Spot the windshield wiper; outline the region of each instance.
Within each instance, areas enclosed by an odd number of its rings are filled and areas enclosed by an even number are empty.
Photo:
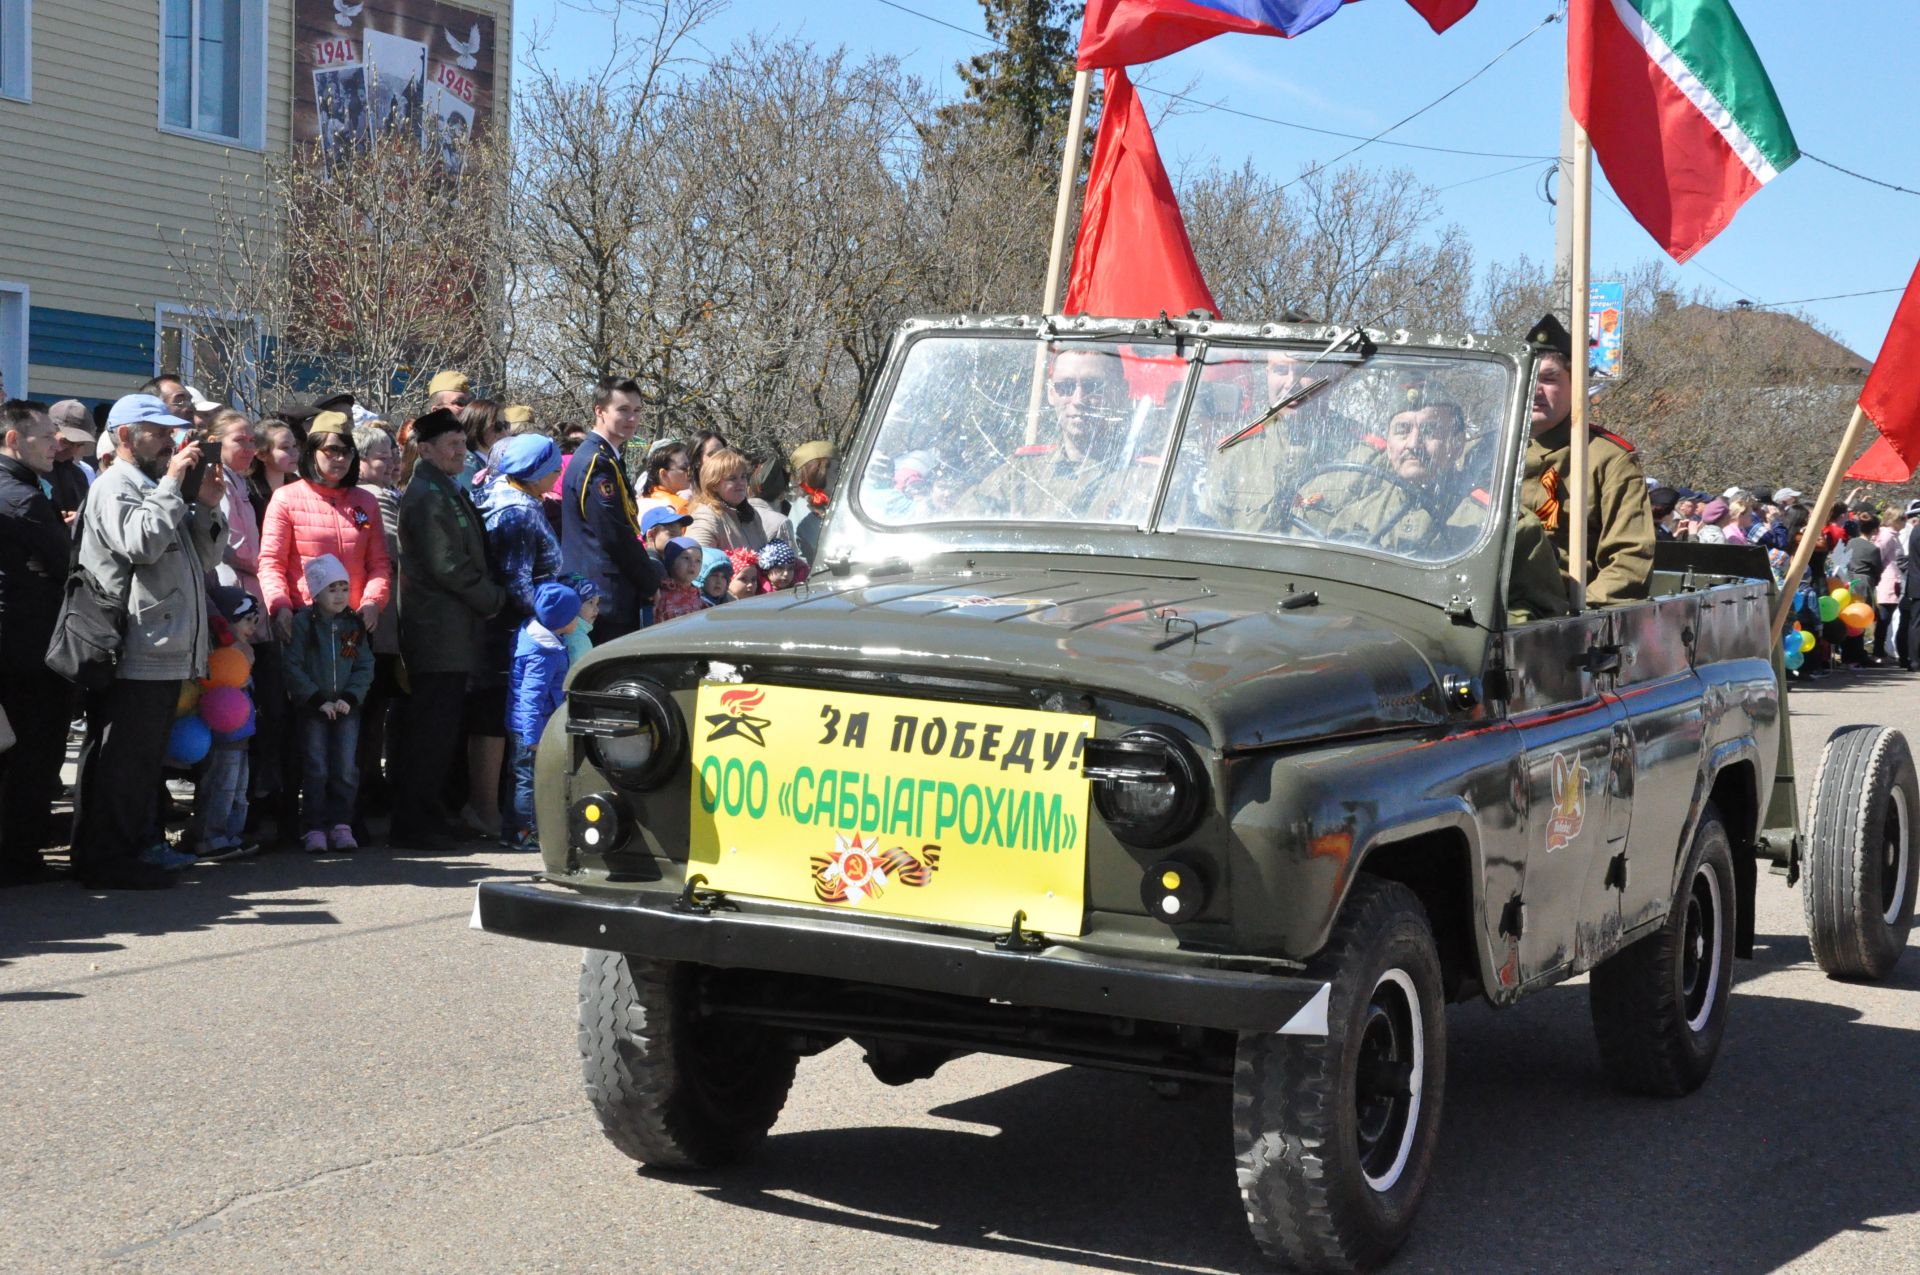
[[[1329,384],[1333,379],[1330,375],[1312,379],[1274,403],[1257,417],[1218,443],[1215,451],[1221,452],[1257,434],[1286,411],[1298,405]],[[1302,374],[1310,373],[1324,358],[1352,347],[1363,362],[1377,352],[1377,345],[1366,336],[1364,327],[1355,327],[1337,338],[1308,364]]]

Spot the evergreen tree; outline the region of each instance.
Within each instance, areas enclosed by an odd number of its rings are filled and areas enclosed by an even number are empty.
[[[1081,6],[1072,0],[981,0],[987,35],[997,41],[999,46],[957,65],[967,99],[945,113],[946,122],[955,124],[984,122],[1006,129],[1029,149],[1055,151],[1063,136],[1071,100]],[[1096,111],[1089,102],[1089,139]]]

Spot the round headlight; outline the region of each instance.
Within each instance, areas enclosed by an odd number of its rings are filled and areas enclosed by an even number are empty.
[[[626,679],[594,692],[573,692],[569,697],[569,731],[586,736],[589,754],[596,767],[623,786],[641,789],[658,787],[673,775],[685,737],[680,715],[665,689],[644,679]]]
[[[1085,773],[1092,782],[1095,807],[1116,836],[1130,844],[1151,848],[1165,846],[1192,830],[1202,814],[1207,796],[1206,774],[1184,738],[1170,730],[1148,726],[1113,739],[1088,739],[1083,756]]]

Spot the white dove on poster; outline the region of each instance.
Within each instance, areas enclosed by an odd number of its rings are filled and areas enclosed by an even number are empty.
[[[344,28],[350,28],[354,19],[361,13],[365,3],[348,5],[345,0],[333,0],[333,6],[335,10],[335,20],[338,25]]]
[[[456,65],[462,69],[472,70],[477,67],[476,55],[479,50],[481,42],[481,34],[479,23],[474,23],[467,41],[458,40],[451,31],[442,30],[446,41],[458,55]]]

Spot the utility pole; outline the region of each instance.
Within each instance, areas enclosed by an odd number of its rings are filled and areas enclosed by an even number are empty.
[[[1555,208],[1556,238],[1554,288],[1561,300],[1559,308],[1564,308],[1568,329],[1577,334],[1585,333],[1586,300],[1572,296],[1574,252],[1576,234],[1572,196],[1574,181],[1575,126],[1569,103],[1563,101],[1559,148],[1559,164]]]

